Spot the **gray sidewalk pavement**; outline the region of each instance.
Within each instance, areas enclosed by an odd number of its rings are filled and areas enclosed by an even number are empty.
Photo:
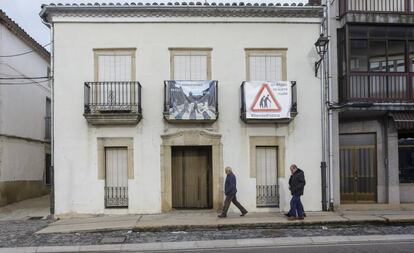
[[[210,211],[177,211],[163,214],[145,215],[107,215],[92,217],[73,218],[61,219],[51,224],[36,233],[58,233],[81,232],[111,231],[116,230],[151,231],[183,230],[190,229],[204,229],[248,227],[282,227],[302,225],[346,224],[377,223],[414,223],[414,211],[400,211],[387,210],[383,211],[349,211],[327,212],[307,212],[307,216],[304,220],[288,221],[281,212],[259,213],[248,213],[244,218],[235,213],[230,213],[228,217],[223,219],[218,218],[216,212]]]
[[[50,213],[50,195],[46,195],[41,197],[29,199],[7,205],[0,208],[0,221],[11,220],[18,220],[27,219],[31,217],[47,217]]]
[[[242,248],[247,247],[265,247],[278,246],[301,245],[313,245],[346,244],[366,242],[378,243],[381,242],[410,242],[414,241],[414,235],[379,235],[357,236],[336,236],[296,237],[270,238],[244,239],[223,240],[205,241],[162,242],[158,243],[126,244],[93,245],[83,246],[58,246],[36,247],[12,248],[0,248],[0,253],[19,252],[31,253],[46,252],[134,252],[157,251],[169,250],[210,249]]]

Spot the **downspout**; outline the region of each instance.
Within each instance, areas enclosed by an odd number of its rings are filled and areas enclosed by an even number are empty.
[[[329,197],[330,195],[329,204],[329,210],[334,212],[334,192],[333,183],[334,179],[333,175],[334,173],[333,166],[334,168],[333,153],[333,109],[328,105],[328,122],[329,130],[328,134],[329,144],[329,191],[330,189]],[[327,70],[328,94],[328,102],[333,101],[332,86],[332,77],[330,74],[331,55],[332,49],[330,42],[328,45],[327,65],[326,70]],[[327,1],[326,21],[326,25],[327,37],[331,38],[330,26],[331,8],[331,2]]]
[[[43,24],[50,28],[50,37],[51,41],[50,54],[50,72],[51,80],[50,78],[51,90],[51,183],[50,204],[50,212],[52,216],[55,214],[55,192],[54,159],[54,29],[53,24],[46,21],[46,18],[41,17],[41,20]]]

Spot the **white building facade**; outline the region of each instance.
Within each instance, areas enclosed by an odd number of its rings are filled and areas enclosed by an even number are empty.
[[[48,163],[51,157],[50,142],[50,118],[51,114],[50,86],[48,78],[50,57],[49,53],[3,12],[0,11],[0,122],[0,206],[10,203],[47,194],[51,178]]]
[[[49,24],[53,35],[53,71],[54,75],[53,94],[55,190],[55,211],[57,215],[88,213],[96,214],[157,213],[180,209],[221,209],[223,199],[224,167],[231,166],[237,178],[238,199],[250,212],[289,210],[290,193],[288,188],[289,166],[294,163],[304,170],[307,182],[303,202],[307,211],[321,210],[321,91],[320,80],[314,76],[314,62],[318,58],[313,43],[319,37],[322,9],[317,6],[255,6],[242,4],[222,6],[214,4],[189,3],[177,5],[44,5],[40,16]],[[258,90],[256,98],[246,97],[252,88]]]

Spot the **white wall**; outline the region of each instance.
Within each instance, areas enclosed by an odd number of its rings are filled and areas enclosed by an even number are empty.
[[[163,81],[170,79],[170,58],[169,47],[212,47],[212,79],[219,80],[219,120],[215,123],[204,127],[222,134],[223,153],[223,166],[233,166],[238,180],[238,197],[243,205],[250,211],[256,211],[255,179],[249,177],[249,136],[286,136],[286,177],[280,179],[282,195],[281,207],[287,211],[290,196],[287,185],[290,164],[295,163],[305,171],[307,182],[305,189],[304,203],[306,210],[321,210],[321,192],[320,167],[321,155],[320,110],[320,89],[319,80],[313,76],[313,64],[316,57],[313,44],[319,33],[318,19],[313,19],[314,24],[249,23],[231,23],[229,18],[222,18],[220,23],[102,23],[98,24],[86,23],[55,23],[55,164],[56,186],[56,213],[105,213],[103,202],[104,180],[98,180],[97,170],[97,137],[134,137],[134,170],[135,178],[129,182],[130,199],[128,213],[155,213],[161,211],[160,156],[161,135],[166,132],[171,132],[190,127],[186,126],[169,124],[163,121],[162,115],[163,105]],[[84,88],[84,81],[93,81],[94,75],[93,48],[130,48],[137,48],[136,59],[137,80],[142,84],[142,98],[143,118],[137,126],[114,127],[96,127],[89,125],[83,116]],[[271,124],[247,125],[240,120],[240,86],[242,81],[246,79],[245,48],[287,48],[287,79],[297,81],[298,91],[298,116],[289,124]]]
[[[47,83],[21,85],[4,85],[4,83],[19,82],[25,83],[33,80],[23,80],[19,81],[5,80],[0,80],[0,135],[14,136],[42,141],[45,137],[45,119],[46,97],[50,97],[50,89]],[[0,181],[9,181],[32,180],[38,181],[42,180],[45,166],[45,144],[38,142],[29,142],[12,138],[4,137],[1,143],[3,152],[1,152],[0,161],[1,165],[0,176]],[[35,52],[16,57],[0,57],[0,77],[5,78],[26,76],[27,77],[41,77],[47,75],[48,62]],[[12,55],[34,50],[28,45],[4,26],[0,24],[0,55]]]

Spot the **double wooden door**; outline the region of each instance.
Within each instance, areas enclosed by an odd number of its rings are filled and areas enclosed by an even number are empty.
[[[377,176],[376,149],[375,134],[352,134],[348,135],[340,135],[340,183],[341,203],[358,203],[375,202],[377,194],[377,185],[376,174]]]
[[[190,147],[187,146],[183,147],[172,147],[172,204],[173,208],[183,209],[200,208],[211,208],[212,200],[212,190],[211,183],[212,185],[211,152],[211,147],[200,146]]]

